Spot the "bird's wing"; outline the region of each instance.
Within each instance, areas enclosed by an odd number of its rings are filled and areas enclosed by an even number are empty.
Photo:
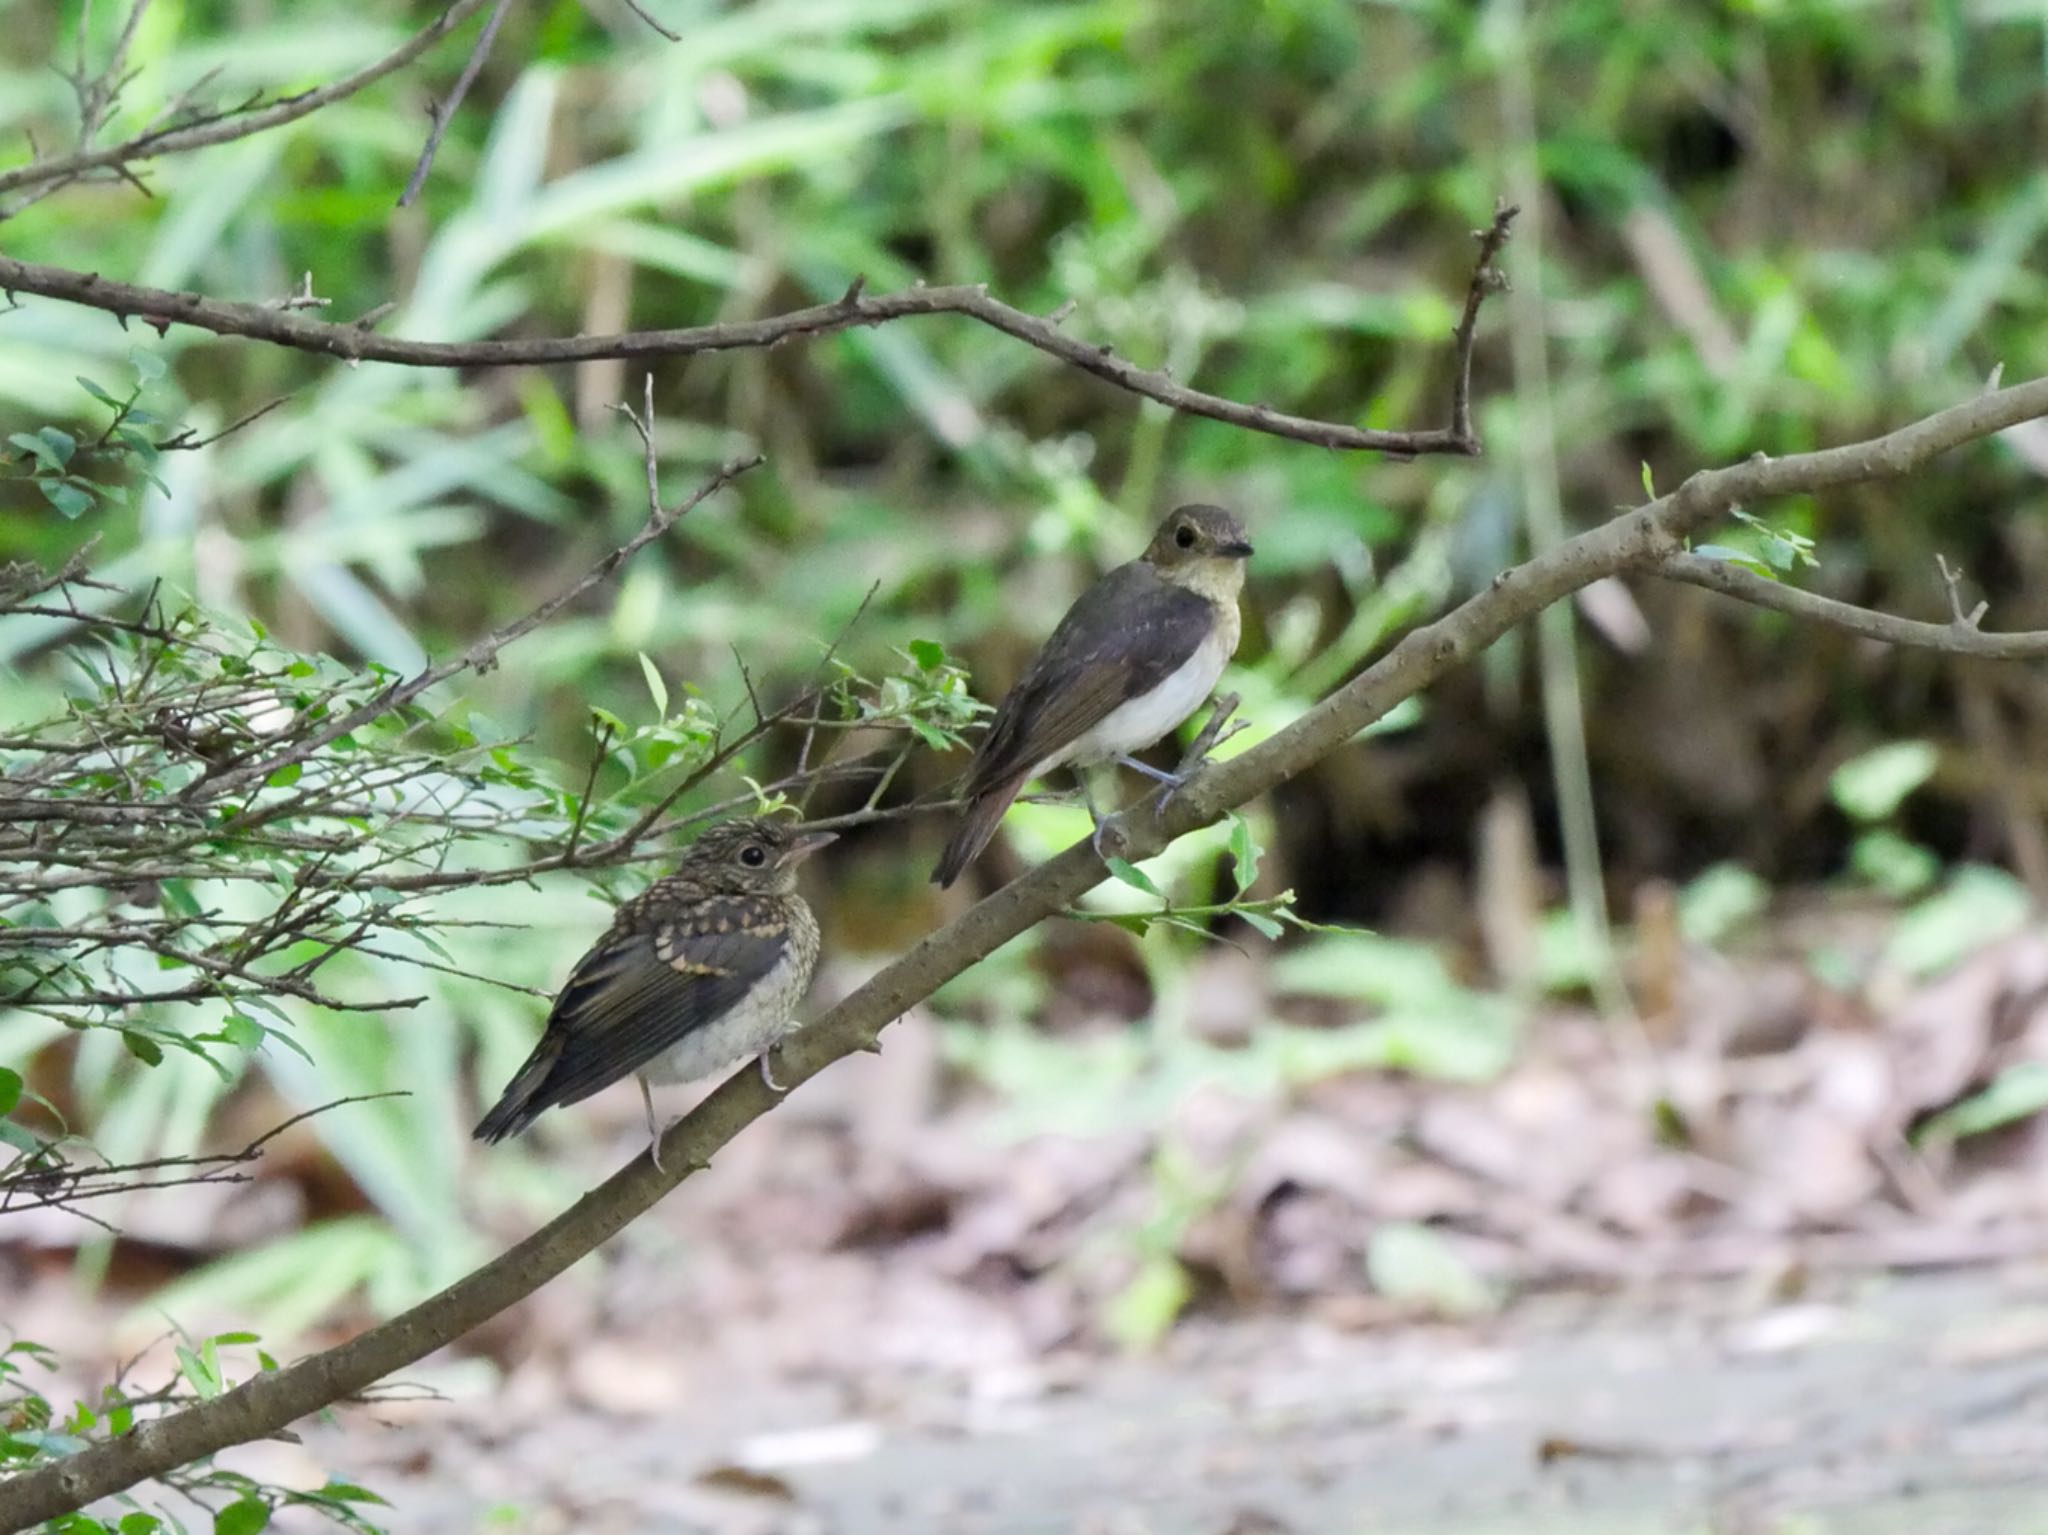
[[[663,906],[615,927],[578,965],[554,1005],[546,1036],[560,1036],[562,1048],[541,1092],[550,1104],[573,1103],[647,1064],[692,1031],[712,1023],[737,1005],[782,960],[790,940],[787,925],[775,908],[760,902],[726,898],[685,907]]]
[[[964,793],[970,799],[1041,762],[1080,738],[1121,704],[1152,691],[1192,657],[1215,623],[1214,606],[1203,596],[1161,579],[1148,564],[1137,560],[1108,572],[1074,603],[1024,675],[1005,698],[971,768]]]

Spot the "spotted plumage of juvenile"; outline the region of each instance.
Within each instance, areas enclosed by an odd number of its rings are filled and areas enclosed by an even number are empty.
[[[1238,642],[1241,625],[1237,602],[1252,547],[1238,518],[1220,507],[1188,504],[1167,515],[1141,557],[1107,572],[1073,604],[999,708],[966,776],[962,820],[932,875],[937,884],[949,887],[988,842],[1009,806],[1028,782],[1061,766],[1081,767],[1113,759],[1174,786],[1178,780],[1129,757],[1171,732],[1207,699]]]
[[[473,1133],[489,1143],[524,1130],[546,1108],[578,1102],[630,1073],[638,1075],[658,1164],[659,1135],[649,1085],[695,1080],[757,1055],[768,1081],[766,1053],[793,1027],[793,1012],[807,990],[819,950],[819,925],[795,886],[800,861],[835,839],[830,833],[805,833],[784,820],[742,819],[712,825],[686,852],[678,868],[620,907],[610,928],[576,966],[555,1002],[538,1045]]]

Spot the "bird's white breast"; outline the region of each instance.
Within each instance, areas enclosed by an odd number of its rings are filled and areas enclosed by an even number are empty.
[[[1033,777],[1068,763],[1084,765],[1142,750],[1164,737],[1199,708],[1212,692],[1235,646],[1237,624],[1218,622],[1186,662],[1151,690],[1118,706],[1070,746],[1035,768]]]
[[[724,1070],[764,1052],[793,1029],[795,1011],[809,983],[810,961],[791,944],[776,964],[740,1003],[708,1024],[692,1030],[667,1050],[649,1062],[640,1073],[652,1084],[689,1082]]]

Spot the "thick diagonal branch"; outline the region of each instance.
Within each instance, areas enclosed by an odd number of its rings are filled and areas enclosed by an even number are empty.
[[[1904,475],[1940,453],[2027,420],[2048,417],[2048,379],[1977,398],[1869,442],[1776,460],[1764,458],[1692,476],[1677,491],[1626,513],[1506,572],[1450,614],[1406,635],[1388,654],[1275,736],[1193,779],[1160,819],[1147,814],[1124,818],[1131,857],[1142,857],[1300,772],[1391,709],[1557,601],[1603,577],[1651,570],[1681,551],[1681,541],[1740,505]],[[0,1534],[9,1535],[227,1447],[270,1434],[421,1359],[530,1294],[648,1209],[780,1098],[750,1065],[730,1078],[662,1138],[662,1172],[644,1154],[533,1235],[428,1300],[346,1342],[9,1483]],[[1066,909],[1104,876],[1101,864],[1085,840],[998,891],[888,965],[780,1051],[774,1074],[786,1089],[855,1051],[874,1048],[882,1029],[941,985],[1047,917]]]

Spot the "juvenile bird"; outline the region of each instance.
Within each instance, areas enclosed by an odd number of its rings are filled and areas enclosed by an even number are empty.
[[[1173,786],[1179,780],[1132,759],[1129,754],[1154,744],[1194,712],[1209,695],[1240,638],[1238,598],[1251,545],[1238,518],[1220,507],[1188,504],[1166,516],[1141,557],[1106,573],[1074,603],[1000,707],[971,764],[963,789],[966,811],[932,876],[941,887],[949,886],[987,843],[1005,812],[1027,782],[1061,765],[1081,766],[1113,759]]]
[[[577,964],[553,1007],[536,1048],[473,1133],[488,1143],[522,1131],[548,1107],[577,1102],[629,1073],[637,1073],[659,1166],[659,1138],[649,1084],[691,1081],[757,1055],[770,1086],[766,1054],[793,1026],[792,1012],[807,990],[820,946],[818,922],[796,890],[796,866],[835,838],[832,833],[803,833],[783,820],[737,819],[710,826],[687,851],[678,868],[620,907],[611,928]]]

